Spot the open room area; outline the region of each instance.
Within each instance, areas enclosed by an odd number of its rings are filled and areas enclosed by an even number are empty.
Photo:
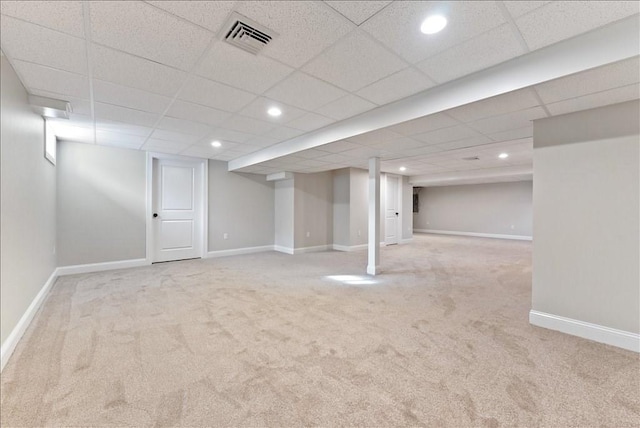
[[[370,0],[98,1],[0,0],[0,425],[8,427],[116,426],[121,427],[301,427],[640,427],[640,1],[476,1]]]
[[[529,242],[419,234],[412,245],[384,248],[384,275],[375,278],[360,274],[365,252],[325,252],[290,256],[273,252],[216,259],[159,264],[148,267],[69,276],[59,279],[41,313],[2,375],[3,426],[91,426],[110,425],[157,426],[301,426],[313,425],[400,426],[636,426],[640,368],[637,354],[529,325],[526,315],[531,301],[531,246]]]

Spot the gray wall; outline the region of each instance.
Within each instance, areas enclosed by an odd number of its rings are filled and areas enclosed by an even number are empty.
[[[535,121],[534,127],[534,223],[532,308],[538,311],[636,333],[640,333],[640,195],[640,133],[638,121],[640,110],[638,102],[631,102]]]
[[[295,248],[302,248],[333,244],[333,180],[332,171],[309,174],[295,174],[294,183],[295,190],[294,203],[294,240]]]
[[[275,181],[274,214],[274,245],[290,249],[294,249],[294,179]]]
[[[417,230],[435,230],[495,234],[526,236],[532,236],[532,181],[527,181],[517,182],[431,187],[421,188],[419,195],[419,213],[414,215],[413,227]]]
[[[349,168],[345,168],[333,171],[333,243],[339,245],[350,246],[350,172]]]
[[[368,241],[368,196],[369,192],[368,183],[368,171],[361,169],[351,168],[350,193],[351,193],[350,202],[350,246],[365,245]]]
[[[59,142],[58,147],[58,165],[57,169],[58,189],[57,199],[58,261],[60,266],[105,262],[145,258],[145,229],[146,157],[144,152],[132,150],[69,142]]]
[[[229,172],[226,162],[210,160],[208,164],[209,172],[208,181],[209,199],[209,223],[208,227],[209,233],[208,247],[210,251],[273,245],[275,232],[274,221],[274,183],[266,181],[265,176],[261,175]],[[228,239],[223,239],[224,233],[228,233]]]
[[[403,176],[402,179],[402,223],[403,227],[402,236],[402,240],[411,239],[413,236],[413,186],[409,182],[409,177]]]
[[[39,291],[56,268],[56,257],[54,253],[56,224],[56,178],[55,167],[44,158],[44,120],[30,110],[27,100],[27,93],[6,58],[1,56],[1,87],[0,91],[1,109],[0,171],[1,175],[0,204],[0,337],[3,344]]]

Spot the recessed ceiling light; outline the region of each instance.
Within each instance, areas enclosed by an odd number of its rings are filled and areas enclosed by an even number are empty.
[[[403,172],[406,171],[407,168],[403,166],[402,166],[398,169]]]
[[[501,159],[505,159],[509,157],[510,156],[506,153],[502,153],[497,156]]]
[[[425,34],[434,34],[439,32],[444,29],[447,24],[447,20],[444,16],[440,15],[433,15],[426,18],[423,22],[420,28],[421,32]]]
[[[221,142],[216,140],[217,141],[212,141],[211,144],[212,146],[217,148],[222,146]]]
[[[277,107],[270,107],[267,112],[270,116],[275,117],[277,117],[281,115],[282,113],[281,109]]]

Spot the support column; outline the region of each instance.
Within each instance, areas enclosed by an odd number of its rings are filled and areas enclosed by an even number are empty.
[[[368,226],[368,260],[367,273],[371,275],[375,275],[379,273],[380,245],[380,159],[376,157],[369,159],[369,203]]]

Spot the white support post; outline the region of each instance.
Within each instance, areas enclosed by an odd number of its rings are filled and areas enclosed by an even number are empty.
[[[369,204],[368,227],[368,260],[367,273],[371,275],[376,275],[379,271],[380,249],[380,159],[376,157],[369,159]]]

